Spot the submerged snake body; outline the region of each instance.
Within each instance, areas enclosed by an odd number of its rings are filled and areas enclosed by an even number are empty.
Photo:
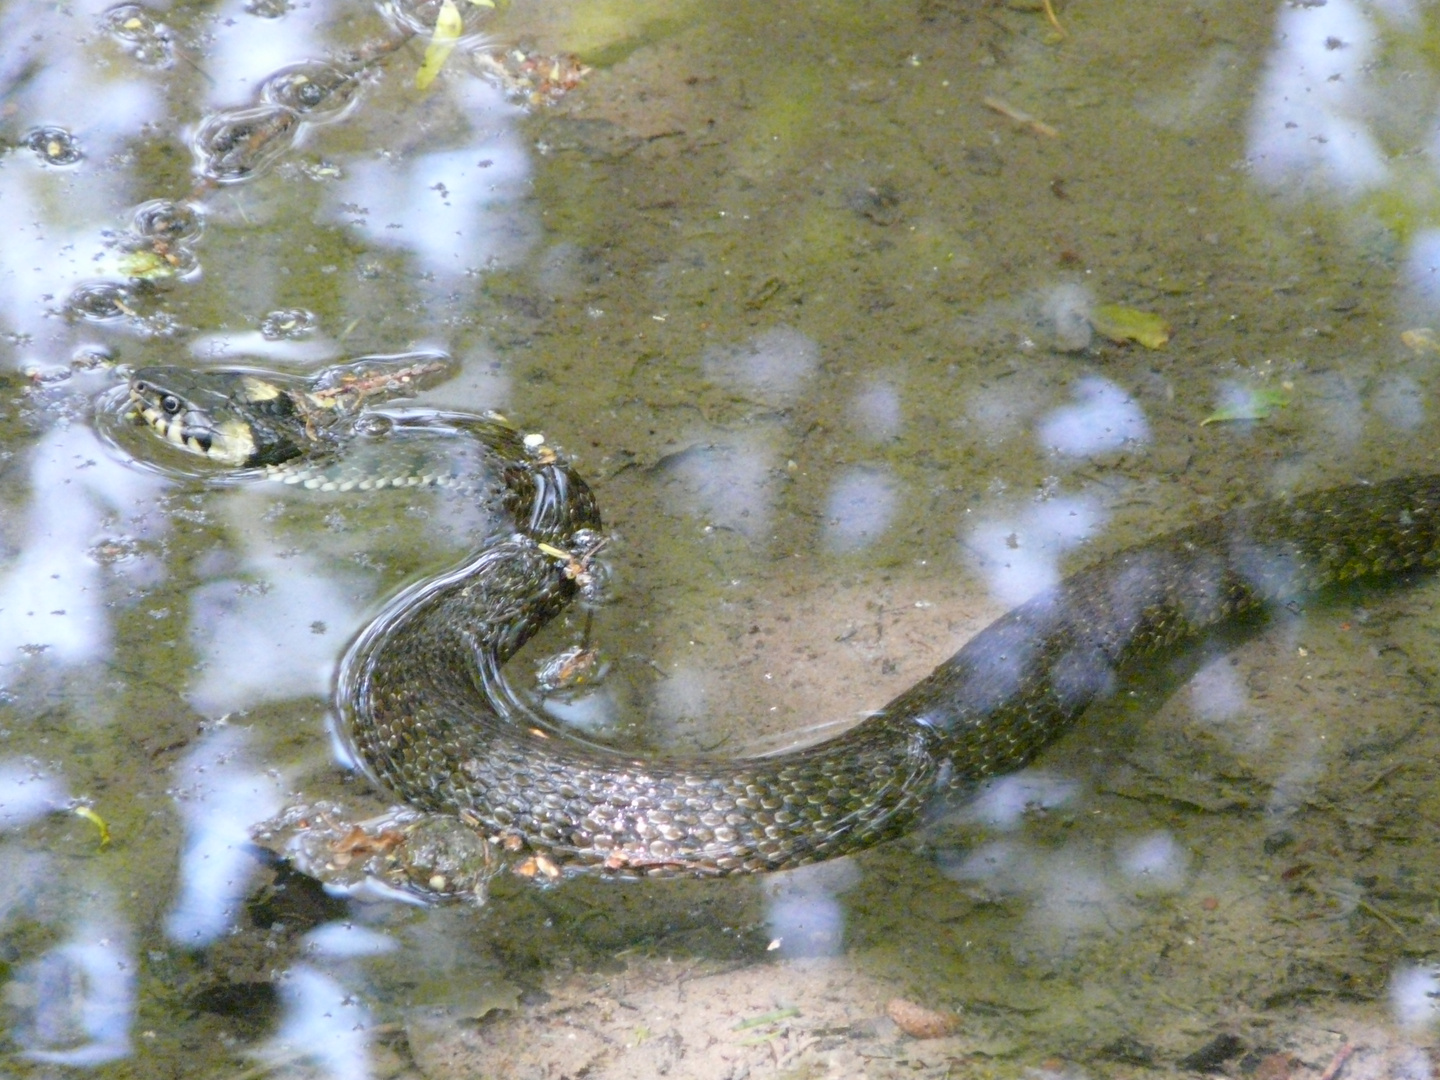
[[[965,788],[1022,766],[1108,690],[1126,667],[1249,612],[1339,583],[1432,568],[1440,561],[1440,476],[1425,475],[1322,491],[1226,513],[1108,557],[1004,615],[923,679],[843,735],[800,751],[750,759],[636,758],[536,728],[508,694],[499,673],[507,660],[574,597],[581,550],[601,523],[585,483],[554,454],[533,452],[509,429],[475,417],[471,430],[496,457],[518,533],[487,545],[458,569],[403,593],[354,641],[342,665],[336,701],[354,749],[374,777],[405,801],[424,809],[458,815],[485,835],[545,856],[566,872],[586,869],[623,876],[673,873],[720,874],[781,869],[854,852],[902,834],[939,792]],[[136,373],[130,394],[155,429],[157,412],[211,417],[220,406],[248,415],[232,391],[237,374],[156,369]],[[215,395],[203,410],[194,401],[198,387]],[[284,434],[298,454],[303,438]]]

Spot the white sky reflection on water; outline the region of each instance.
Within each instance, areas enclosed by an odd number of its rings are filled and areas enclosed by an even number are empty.
[[[209,104],[217,108],[253,104],[256,87],[272,73],[292,63],[325,55],[328,50],[317,30],[328,16],[328,5],[316,0],[307,0],[305,18],[259,19],[245,11],[251,0],[232,0],[216,10],[214,18],[224,31],[216,34],[206,58],[206,68]]]
[[[706,378],[772,405],[792,404],[804,390],[818,366],[820,348],[812,338],[790,327],[780,326],[762,332],[747,343],[736,346],[708,348],[701,358]]]
[[[6,87],[6,114],[26,118],[22,135],[33,126],[62,126],[75,137],[85,158],[73,166],[45,166],[31,149],[19,145],[0,155],[0,224],[5,240],[0,246],[0,323],[9,334],[22,335],[15,348],[20,364],[53,362],[51,311],[60,308],[76,283],[102,274],[106,229],[113,227],[115,214],[131,200],[131,176],[124,167],[96,167],[116,155],[123,156],[135,132],[163,118],[166,104],[158,86],[136,72],[95,63],[90,51],[73,48],[74,35],[97,36],[94,17],[109,4],[67,6],[63,12],[42,5],[12,4],[0,8],[0,40],[9,44],[0,60],[0,83]]]
[[[213,717],[268,701],[327,695],[340,652],[362,621],[360,609],[344,599],[352,593],[316,560],[299,554],[284,559],[273,553],[252,555],[245,563],[246,578],[229,578],[206,583],[192,592],[189,625],[191,641],[204,666],[185,696],[198,712]]]
[[[1434,966],[1406,964],[1399,966],[1392,976],[1389,989],[1391,1011],[1395,1022],[1406,1029],[1413,1030],[1431,1028],[1440,1017],[1440,974]]]
[[[769,531],[774,493],[771,472],[774,456],[763,433],[753,433],[751,438],[737,437],[732,446],[706,445],[699,436],[692,447],[663,461],[661,470],[665,480],[662,493],[670,512],[696,517],[710,525],[730,528],[749,537],[761,536]]]
[[[984,576],[994,597],[1007,605],[1017,604],[1055,585],[1061,579],[1060,558],[1089,537],[1104,524],[1105,517],[1097,501],[1085,496],[1051,498],[1022,507],[1014,518],[984,521],[975,526],[964,540],[964,545],[973,562]]]
[[[255,861],[250,849],[250,827],[276,813],[281,805],[280,781],[261,772],[250,763],[245,732],[223,727],[211,730],[195,743],[178,769],[176,800],[185,823],[186,840],[179,867],[179,893],[165,923],[169,938],[190,948],[210,943],[233,924],[234,909],[247,890]]]
[[[1366,100],[1367,72],[1378,32],[1362,8],[1351,0],[1331,0],[1323,5],[1281,5],[1276,21],[1275,46],[1269,57],[1250,121],[1251,162],[1255,177],[1276,187],[1325,185],[1348,193],[1382,184],[1388,178],[1384,152],[1370,130],[1366,114],[1374,103]]]
[[[1108,380],[1096,376],[1078,380],[1073,391],[1075,404],[1055,409],[1041,419],[1037,437],[1041,445],[1071,457],[1087,457],[1117,450],[1129,443],[1145,443],[1149,441],[1149,427],[1141,408],[1125,389]]]
[[[989,828],[1008,831],[1022,826],[1025,813],[1036,808],[1051,809],[1066,805],[1078,795],[1081,787],[1077,781],[1040,769],[1032,768],[987,782],[972,800],[956,810],[951,817],[958,822],[983,824]]]
[[[1201,718],[1213,722],[1229,721],[1243,716],[1250,705],[1250,698],[1239,671],[1226,657],[1218,657],[1200,668],[1189,680],[1186,687],[1191,707]]]
[[[299,340],[284,338],[269,340],[259,331],[199,334],[192,340],[189,352],[207,365],[228,362],[254,366],[257,360],[283,365],[296,364],[317,364],[342,358],[345,354],[337,342],[324,335],[313,335]]]
[[[845,914],[838,897],[860,881],[860,873],[851,859],[839,859],[769,876],[764,881],[767,909],[766,917],[772,941],[778,942],[777,949],[786,957],[809,957],[835,955],[843,949]]]
[[[862,466],[839,471],[831,483],[825,509],[824,546],[831,551],[846,553],[860,550],[880,539],[893,520],[899,503],[898,483],[889,470],[883,467]]]
[[[1135,888],[1150,892],[1168,892],[1180,890],[1187,881],[1190,860],[1188,852],[1168,831],[1160,830],[1127,842],[1116,853],[1119,868]]]
[[[852,424],[863,437],[872,442],[881,443],[900,436],[903,424],[903,416],[899,390],[889,381],[877,378],[870,381],[852,398],[848,408],[849,417]]]
[[[362,1080],[371,1075],[366,1031],[370,1025],[370,1015],[357,998],[334,979],[307,965],[299,964],[290,969],[279,983],[284,1015],[276,1034],[256,1055],[279,1066],[305,1061],[314,1066],[319,1076],[336,1080]]]
[[[30,459],[30,503],[19,556],[0,565],[0,673],[23,659],[21,649],[40,649],[47,661],[74,664],[91,663],[109,652],[111,629],[101,567],[90,554],[92,548],[118,531],[133,532],[142,526],[131,514],[151,501],[165,485],[158,476],[128,468],[113,459],[90,428],[73,427],[53,429],[36,444]]]
[[[406,250],[417,258],[422,268],[452,280],[476,269],[510,266],[528,252],[536,240],[536,224],[526,207],[531,171],[530,156],[510,123],[519,111],[507,103],[499,90],[479,80],[442,84],[440,91],[459,96],[475,127],[463,148],[416,154],[394,159],[356,160],[346,165],[344,178],[329,187],[332,218],[361,233],[362,242]]]
[[[19,1015],[13,1034],[24,1049],[21,1056],[32,1061],[71,1067],[94,1067],[126,1056],[131,1052],[130,1034],[135,1004],[135,964],[124,935],[89,924],[81,924],[70,942],[53,948],[17,972],[14,980],[4,988],[5,999]]]
[[[63,780],[39,772],[35,764],[13,759],[0,761],[0,831],[18,829],[40,817],[65,807],[69,799],[68,790]]]
[[[348,922],[329,922],[305,935],[306,948],[318,955],[341,959],[385,954],[399,948],[399,943],[388,935]]]

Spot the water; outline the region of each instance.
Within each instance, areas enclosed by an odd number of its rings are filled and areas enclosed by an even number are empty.
[[[1026,771],[909,840],[832,865],[757,881],[563,884],[497,878],[484,909],[332,896],[247,844],[249,826],[295,800],[331,800],[363,815],[387,805],[339,761],[327,726],[329,678],[342,647],[393,590],[455,557],[482,522],[472,507],[422,495],[366,505],[185,481],[129,463],[142,443],[104,441],[90,418],[115,363],[241,363],[306,373],[348,357],[439,348],[462,368],[422,401],[451,410],[501,409],[574,456],[613,524],[614,601],[589,628],[609,675],[564,711],[608,739],[730,753],[814,736],[884,703],[1003,610],[1074,565],[1225,506],[1293,491],[1433,467],[1435,11],[1417,3],[1068,5],[1058,34],[1036,3],[656,3],[461,6],[469,32],[427,92],[415,88],[424,38],[384,51],[404,19],[363,6],[4,7],[0,170],[6,241],[0,251],[0,827],[10,872],[0,890],[0,1027],[8,1074],[143,1076],[1146,1076],[1177,1064],[1313,1076],[1353,1045],[1345,1076],[1431,1076],[1437,887],[1433,587],[1347,595],[1139,680]],[[283,88],[358,49],[364,71],[297,117],[273,104]],[[1161,315],[1173,332],[1163,349],[1113,343],[1092,328],[1104,303]],[[949,1037],[913,1041],[885,1013],[892,997],[961,1016]],[[550,104],[525,101],[545,77],[574,86]],[[1201,423],[1219,411],[1270,406],[1267,418]],[[549,646],[587,639],[578,617]]]

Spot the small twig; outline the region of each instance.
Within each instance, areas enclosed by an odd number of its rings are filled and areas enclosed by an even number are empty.
[[[1068,33],[1060,23],[1050,0],[1042,0],[1044,11],[1049,22],[1058,35],[1062,38],[1068,38]]]
[[[1318,1078],[1318,1080],[1336,1080],[1348,1059],[1352,1056],[1357,1048],[1353,1043],[1346,1042],[1337,1052],[1330,1063]]]
[[[983,105],[1015,121],[1028,127],[1033,131],[1038,134],[1053,138],[1059,136],[1059,131],[1052,126],[1040,120],[1035,116],[1013,106],[1001,99],[991,96],[982,98]]]
[[[1363,794],[1371,791],[1378,787],[1393,775],[1409,763],[1401,760],[1384,769],[1369,781],[1358,788],[1357,794]]]

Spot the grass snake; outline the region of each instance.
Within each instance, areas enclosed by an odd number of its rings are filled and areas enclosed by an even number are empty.
[[[353,642],[342,663],[335,698],[349,741],[373,778],[412,806],[456,816],[510,851],[538,854],[565,873],[586,870],[620,876],[747,873],[782,869],[855,852],[905,833],[939,792],[963,790],[1024,765],[1110,689],[1124,669],[1249,613],[1335,584],[1433,568],[1440,557],[1440,476],[1421,475],[1319,491],[1231,511],[1108,556],[1000,617],[927,676],[840,736],[808,748],[756,758],[634,757],[527,723],[509,701],[501,675],[504,663],[590,583],[589,556],[602,525],[596,502],[583,480],[551,449],[493,417],[446,414],[446,430],[477,441],[491,460],[515,531],[489,540],[459,567],[401,592]],[[309,487],[349,488],[418,482],[415,477],[339,477],[311,464],[339,459],[374,387],[404,388],[411,374],[349,369],[303,384],[252,372],[154,368],[135,371],[128,386],[133,408],[155,432],[177,447]]]

